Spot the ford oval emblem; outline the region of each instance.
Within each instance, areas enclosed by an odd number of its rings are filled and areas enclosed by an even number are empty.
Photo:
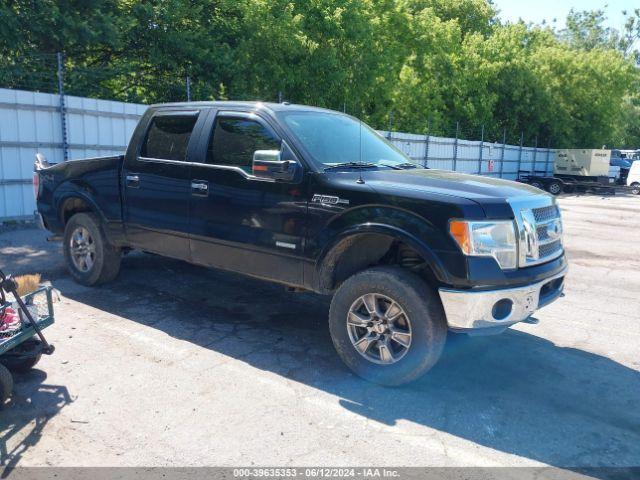
[[[557,239],[561,236],[562,230],[561,224],[559,220],[555,220],[547,225],[547,234],[548,238],[553,239]]]

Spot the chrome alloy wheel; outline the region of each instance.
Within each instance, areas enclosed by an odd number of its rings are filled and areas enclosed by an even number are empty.
[[[69,240],[70,254],[73,263],[76,269],[82,272],[87,272],[91,270],[95,262],[96,248],[94,241],[88,230],[84,227],[80,226],[74,230]]]
[[[347,319],[347,326],[348,334],[352,344],[359,354],[371,362],[379,364],[392,364],[403,358],[410,348],[412,337],[410,321],[402,307],[392,299],[384,295],[375,293],[369,293],[360,297],[351,305]]]

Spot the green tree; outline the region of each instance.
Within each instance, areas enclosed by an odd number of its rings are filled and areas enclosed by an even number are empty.
[[[544,25],[501,24],[489,0],[88,0],[0,0],[0,86],[47,91],[56,91],[56,52],[65,52],[65,89],[72,94],[150,103],[185,99],[185,78],[190,77],[193,99],[235,99],[276,100],[280,91],[285,100],[347,110],[380,128],[387,128],[392,116],[394,130],[452,135],[457,122],[463,137],[477,138],[483,125],[486,139],[499,140],[506,131],[508,141],[517,142],[523,132],[526,143],[551,141],[556,146],[599,146],[604,143],[629,144],[638,141],[639,107],[638,40],[640,36],[640,10],[627,12],[623,30],[607,28],[603,11],[570,12],[565,30],[558,32]]]

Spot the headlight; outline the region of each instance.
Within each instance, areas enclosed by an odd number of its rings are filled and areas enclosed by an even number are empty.
[[[517,265],[517,246],[514,221],[470,221],[452,220],[450,224],[450,232],[460,247],[464,254],[471,256],[489,256],[494,258],[502,269],[514,269]]]

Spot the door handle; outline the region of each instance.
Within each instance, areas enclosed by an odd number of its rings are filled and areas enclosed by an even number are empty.
[[[126,176],[126,185],[129,187],[134,188],[138,188],[140,183],[139,175],[135,174],[129,174],[127,175]]]
[[[196,180],[192,180],[191,185],[191,189],[192,195],[203,196],[207,196],[208,194],[209,186],[207,181]]]

